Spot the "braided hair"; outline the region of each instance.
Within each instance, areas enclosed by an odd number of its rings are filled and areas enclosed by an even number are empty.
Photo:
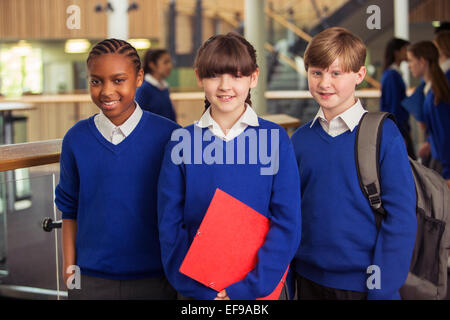
[[[115,53],[125,55],[130,58],[132,62],[135,66],[136,73],[138,73],[141,68],[141,63],[140,58],[135,48],[129,43],[123,40],[115,39],[106,39],[96,44],[91,50],[88,56],[87,61],[87,65],[95,57],[105,54],[110,54]]]

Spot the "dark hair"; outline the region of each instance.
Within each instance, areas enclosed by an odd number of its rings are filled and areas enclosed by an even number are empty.
[[[436,34],[435,38],[435,42],[437,46],[439,51],[448,58],[450,58],[450,30],[445,30]]]
[[[200,79],[207,78],[226,73],[234,75],[249,76],[258,69],[256,58],[256,52],[253,46],[242,36],[233,32],[223,35],[215,35],[211,37],[198,49],[194,64],[196,70]],[[251,106],[250,89],[245,102]],[[210,106],[210,102],[205,98],[205,110]]]
[[[141,68],[141,64],[139,56],[136,50],[132,45],[127,42],[123,40],[115,39],[105,39],[94,46],[91,50],[88,56],[87,60],[87,64],[89,64],[90,60],[97,56],[105,54],[110,54],[115,53],[125,55],[130,58],[135,66],[136,73],[138,73]]]
[[[450,103],[450,97],[449,84],[445,75],[440,67],[439,62],[439,54],[438,50],[434,44],[430,41],[421,41],[416,43],[409,46],[407,50],[413,54],[417,58],[423,58],[428,62],[429,66],[431,81],[431,88],[435,96],[434,103],[436,106],[442,101],[446,103]]]
[[[165,49],[148,49],[146,53],[144,58],[143,65],[144,73],[147,74],[151,74],[152,72],[151,68],[149,66],[150,62],[152,62],[156,64],[160,57],[164,54],[168,54],[169,52]]]
[[[384,58],[383,71],[384,71],[390,67],[395,61],[395,53],[396,51],[400,51],[403,47],[407,46],[411,43],[410,42],[402,39],[396,38],[392,38],[387,44],[386,48],[385,49]]]

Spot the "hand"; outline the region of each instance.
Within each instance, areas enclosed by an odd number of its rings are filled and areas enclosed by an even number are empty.
[[[431,151],[431,148],[429,143],[428,142],[424,142],[420,147],[418,151],[418,154],[420,158],[427,158],[429,155]]]
[[[63,275],[64,287],[65,285],[67,289],[67,282],[68,278],[73,274],[65,272],[67,271],[67,267],[65,264],[63,267]]]
[[[214,300],[230,300],[230,299],[227,294],[225,289],[219,292]]]

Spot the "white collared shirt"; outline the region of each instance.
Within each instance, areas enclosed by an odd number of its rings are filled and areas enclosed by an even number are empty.
[[[394,70],[398,72],[399,74],[403,76],[403,74],[400,68],[401,67],[396,64],[394,63],[390,65],[389,68]]]
[[[345,111],[328,122],[325,117],[321,106],[318,112],[312,122],[310,126],[311,128],[317,119],[319,119],[319,122],[326,133],[333,137],[335,137],[347,131],[348,130],[352,131],[359,123],[363,114],[367,112],[363,107],[359,99],[358,99],[356,103],[351,107]]]
[[[142,116],[143,112],[138,103],[136,102],[136,107],[134,111],[130,117],[120,126],[116,126],[101,112],[94,117],[94,122],[96,127],[105,139],[116,145],[123,141],[135,128],[139,122]]]
[[[200,119],[196,124],[199,128],[204,128],[208,127],[211,132],[216,136],[220,138],[225,141],[229,141],[240,135],[247,127],[248,125],[253,126],[259,126],[258,117],[256,113],[250,105],[246,104],[246,109],[245,111],[228,132],[224,133],[220,127],[217,123],[212,117],[210,111],[211,106],[207,109]]]
[[[144,77],[144,80],[148,82],[154,86],[160,89],[161,90],[167,89],[168,87],[168,83],[164,80],[159,81],[150,74],[146,73]]]
[[[440,64],[440,66],[444,73],[446,73],[450,68],[450,58],[444,61],[444,62]]]

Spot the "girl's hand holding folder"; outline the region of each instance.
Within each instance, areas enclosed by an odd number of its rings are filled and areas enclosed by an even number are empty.
[[[230,300],[230,299],[227,294],[225,289],[223,289],[223,290],[219,292],[214,300]]]

